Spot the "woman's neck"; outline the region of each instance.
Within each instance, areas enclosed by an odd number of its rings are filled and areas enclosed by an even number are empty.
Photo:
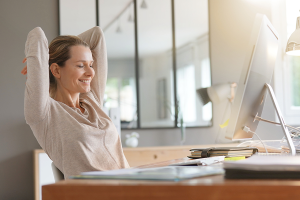
[[[55,100],[63,103],[71,107],[79,108],[83,113],[84,111],[84,109],[80,107],[79,98],[79,93],[71,93],[65,89],[62,88],[58,86],[55,93],[54,98]]]

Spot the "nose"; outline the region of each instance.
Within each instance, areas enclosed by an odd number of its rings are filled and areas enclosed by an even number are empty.
[[[94,69],[92,67],[88,66],[86,67],[85,68],[85,75],[91,77],[93,77],[95,72],[94,73]]]

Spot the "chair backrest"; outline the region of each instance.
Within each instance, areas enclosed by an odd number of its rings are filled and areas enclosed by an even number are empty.
[[[63,180],[64,180],[64,174],[55,166],[53,162],[51,163],[52,171],[54,176],[55,182],[57,182]]]

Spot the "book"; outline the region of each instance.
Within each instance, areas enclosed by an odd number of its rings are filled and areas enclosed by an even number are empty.
[[[267,179],[273,178],[280,179],[291,179],[300,178],[300,156],[293,156],[289,155],[276,155],[272,156],[264,155],[255,155],[247,159],[233,162],[231,161],[224,162],[225,178],[234,179],[258,179],[262,178]]]
[[[162,180],[177,181],[192,178],[206,176],[221,174],[224,174],[224,169],[218,166],[214,167],[210,166],[202,166],[204,167],[199,166],[195,167],[196,166],[169,166],[165,167],[147,168],[143,169],[133,168],[116,170],[104,171],[84,172],[79,175],[70,177],[70,178],[75,179],[115,179],[138,180]]]
[[[202,158],[196,159],[192,159],[177,163],[171,164],[168,166],[203,166],[212,165],[218,163],[222,163],[224,160],[225,156],[215,156],[217,157]]]
[[[233,157],[249,157],[258,152],[258,149],[254,147],[210,147],[212,148],[193,149],[189,150],[191,151],[191,155],[187,157],[192,158],[202,158],[218,156]]]

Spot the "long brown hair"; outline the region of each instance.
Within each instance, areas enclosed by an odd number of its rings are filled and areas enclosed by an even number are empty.
[[[51,64],[55,63],[60,67],[64,67],[67,60],[71,58],[70,52],[70,48],[73,46],[82,45],[89,48],[88,44],[76,36],[59,36],[52,40],[52,41],[49,46],[49,77],[50,83],[49,92],[51,97],[53,98],[55,94],[57,86],[57,82],[50,69]]]

